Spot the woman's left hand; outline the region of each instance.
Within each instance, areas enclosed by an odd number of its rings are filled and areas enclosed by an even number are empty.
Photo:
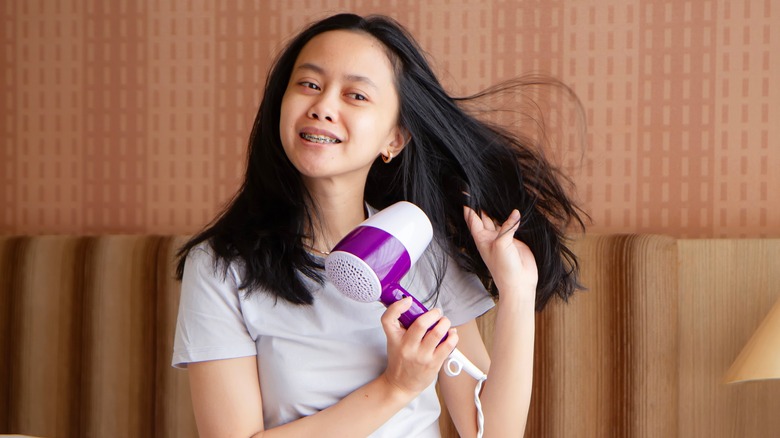
[[[522,295],[516,298],[534,300],[538,276],[538,272],[535,259],[529,247],[524,243],[514,238],[514,234],[519,227],[520,217],[518,210],[513,210],[508,218],[500,225],[483,212],[481,216],[469,207],[464,206],[464,217],[474,239],[479,252],[489,270],[498,289],[502,293],[518,293]]]

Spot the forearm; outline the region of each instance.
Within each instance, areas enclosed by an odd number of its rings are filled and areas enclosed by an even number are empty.
[[[533,377],[533,360],[535,327],[534,322],[535,314],[533,301],[518,299],[519,294],[510,293],[502,294],[496,317],[490,368],[488,378],[484,385],[481,397],[485,421],[484,437],[507,436],[522,436],[527,420],[529,410]]]
[[[450,323],[437,308],[420,316],[407,330],[397,322],[401,314],[410,308],[412,299],[406,298],[391,304],[384,313],[381,320],[387,340],[387,368],[379,377],[354,391],[332,406],[317,413],[254,436],[268,438],[287,436],[348,437],[364,437],[373,433],[433,383],[444,361],[459,340],[456,330],[450,330]],[[445,341],[441,341],[446,332],[448,336]]]
[[[480,398],[484,415],[484,435],[488,437],[505,436],[522,436],[526,425],[530,402],[533,377],[533,363],[535,324],[535,293],[538,281],[538,271],[533,253],[526,244],[514,238],[521,219],[519,211],[515,209],[500,226],[484,213],[480,216],[468,207],[464,207],[464,217],[471,231],[478,249],[500,293],[500,303],[497,310],[489,373]]]
[[[296,436],[338,437],[364,437],[370,435],[411,401],[418,394],[410,394],[395,387],[386,380],[383,375],[359,388],[335,404],[317,413],[272,429],[266,430],[253,435],[253,438],[270,438]]]

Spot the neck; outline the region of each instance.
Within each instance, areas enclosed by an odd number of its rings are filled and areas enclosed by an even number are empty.
[[[365,208],[363,196],[363,187],[348,187],[325,189],[321,187],[314,188],[310,187],[309,189],[316,208],[319,212],[319,223],[313,224],[312,228],[314,233],[312,241],[307,243],[314,251],[324,255],[330,252],[333,246],[365,219]]]

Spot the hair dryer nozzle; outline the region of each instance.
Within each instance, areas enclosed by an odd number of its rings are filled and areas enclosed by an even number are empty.
[[[368,218],[343,238],[334,248],[325,261],[326,275],[340,292],[358,301],[367,302],[379,300],[384,289],[399,282],[426,249],[432,238],[432,227],[425,213],[413,204],[403,201],[392,205]]]

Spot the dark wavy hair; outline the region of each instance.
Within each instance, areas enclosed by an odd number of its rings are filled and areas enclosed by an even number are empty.
[[[405,199],[419,206],[431,219],[437,244],[444,250],[435,265],[437,284],[436,295],[449,258],[480,278],[494,297],[499,295],[479,254],[463,217],[463,203],[501,221],[516,207],[521,213],[521,224],[515,236],[529,246],[535,256],[539,273],[535,308],[540,311],[554,295],[566,300],[578,287],[578,260],[566,244],[566,232],[571,223],[584,229],[581,212],[567,194],[564,184],[570,182],[543,155],[538,147],[502,128],[483,121],[463,109],[463,103],[523,84],[523,80],[508,83],[471,97],[453,98],[445,92],[414,39],[401,25],[388,17],[339,14],[313,23],[292,39],[276,60],[266,81],[265,90],[249,140],[246,173],[241,188],[217,219],[179,249],[177,275],[181,279],[187,255],[198,244],[208,241],[218,258],[214,263],[240,261],[245,265],[245,276],[240,288],[248,294],[260,288],[294,304],[312,304],[313,298],[303,277],[323,283],[322,260],[306,252],[302,239],[312,235],[312,225],[319,216],[299,173],[286,156],[281,144],[279,126],[281,102],[298,55],[313,37],[328,31],[345,30],[368,34],[383,44],[393,67],[400,104],[399,124],[410,134],[410,140],[401,154],[387,165],[377,158],[369,173],[365,193],[366,202],[379,209]]]

